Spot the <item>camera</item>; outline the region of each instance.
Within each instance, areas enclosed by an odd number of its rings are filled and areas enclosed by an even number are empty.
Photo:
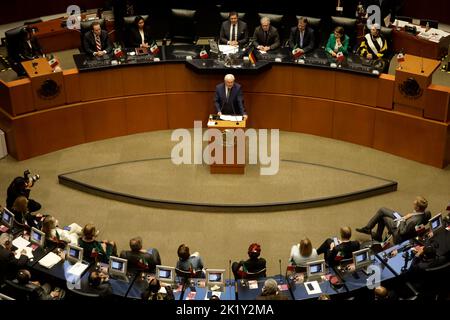
[[[35,182],[40,179],[40,175],[38,174],[32,175],[30,171],[28,169],[24,171],[24,178],[27,182],[31,182],[34,185]]]

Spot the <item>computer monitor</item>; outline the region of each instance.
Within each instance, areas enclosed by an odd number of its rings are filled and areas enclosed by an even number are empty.
[[[431,229],[431,231],[435,232],[436,230],[440,229],[443,225],[442,216],[440,212],[439,214],[438,214],[430,219],[429,221]]]
[[[45,241],[45,233],[33,227],[31,229],[30,238],[30,242],[41,247],[44,247]]]
[[[127,275],[127,265],[128,261],[126,259],[118,258],[120,257],[111,256],[109,260],[109,274],[114,277],[114,276],[119,277],[125,278]]]
[[[307,265],[307,277],[308,281],[312,279],[318,279],[322,277],[326,273],[325,264],[325,260],[318,260],[316,261],[308,262]]]
[[[14,224],[14,214],[7,209],[8,208],[3,208],[1,218],[1,223],[7,227],[10,228],[12,228]]]
[[[223,286],[225,283],[225,279],[224,274],[225,276],[225,270],[223,269],[206,269],[206,286],[215,286],[213,285]]]
[[[156,267],[156,278],[160,281],[166,283],[175,283],[175,268],[173,267],[158,265]]]
[[[371,264],[372,262],[370,258],[370,248],[366,248],[353,252],[353,261],[355,269],[355,270],[359,270],[365,268]]]
[[[68,261],[73,263],[82,262],[84,249],[78,246],[72,244],[68,244],[66,250],[66,258]]]

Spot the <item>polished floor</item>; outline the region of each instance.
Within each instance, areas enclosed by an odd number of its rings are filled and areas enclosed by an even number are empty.
[[[386,206],[407,214],[411,208],[415,195],[423,195],[429,200],[432,213],[444,212],[450,200],[450,168],[438,169],[358,145],[309,135],[285,132],[280,132],[280,158],[328,166],[398,181],[398,190],[387,194],[341,204],[309,209],[258,213],[203,212],[153,208],[129,204],[99,197],[71,189],[58,183],[58,174],[115,163],[145,159],[170,157],[173,144],[170,139],[171,131],[157,131],[88,143],[19,162],[9,157],[0,160],[0,199],[6,199],[6,187],[12,179],[27,168],[41,175],[30,196],[43,204],[42,213],[56,215],[62,227],[76,221],[80,226],[93,221],[100,229],[100,238],[114,240],[118,243],[119,250],[126,249],[130,238],[139,235],[144,239],[144,246],[159,248],[163,264],[174,265],[177,259],[176,251],[180,243],[185,243],[194,251],[199,251],[207,267],[214,268],[227,268],[228,261],[245,258],[248,245],[253,242],[259,242],[262,246],[262,256],[268,260],[268,274],[279,273],[279,258],[284,269],[287,263],[291,246],[304,237],[309,237],[317,248],[326,237],[338,235],[340,225],[348,225],[353,228],[362,226],[380,206]],[[181,188],[185,187],[186,177],[171,174],[170,179]],[[322,184],[322,175],[318,174],[311,182],[311,189]],[[241,192],[250,194],[260,186],[254,185]],[[354,233],[355,237],[367,241],[367,236]],[[342,179],[344,184],[352,184],[352,178]],[[205,187],[203,196],[208,197],[210,191]],[[188,195],[192,191],[186,187],[184,192]]]

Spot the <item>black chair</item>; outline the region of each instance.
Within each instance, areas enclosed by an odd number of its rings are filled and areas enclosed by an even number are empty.
[[[332,30],[330,30],[330,34],[334,28],[338,26],[342,26],[346,35],[349,36],[349,48],[353,48],[353,47],[356,42],[356,36],[357,32],[356,27],[357,20],[356,19],[343,17],[332,16],[331,18],[331,22]]]
[[[69,301],[70,300],[85,301],[96,300],[100,298],[100,295],[98,294],[85,292],[73,289],[68,288],[69,295],[67,295]]]
[[[0,294],[0,301],[5,300],[16,300],[13,298],[8,296],[1,293]]]
[[[27,31],[26,31],[25,27],[21,26],[13,29],[11,29],[5,32],[5,39],[8,57],[8,61],[14,71],[20,76],[25,76],[26,72],[20,62],[24,61],[20,55],[20,47]]]
[[[425,27],[428,24],[429,27],[432,28],[438,29],[439,23],[437,20],[424,19],[420,19],[420,25]]]
[[[302,17],[306,18],[308,20],[308,24],[314,31],[315,44],[315,48],[323,46],[322,27],[322,20],[323,19],[314,17],[297,15],[296,18],[297,20]]]
[[[412,17],[402,16],[396,16],[396,19],[399,20],[405,21],[409,23],[412,23],[413,21]]]
[[[85,52],[84,45],[84,35],[91,30],[91,26],[93,22],[99,22],[100,24],[101,29],[105,30],[105,20],[103,19],[94,19],[96,20],[82,21],[80,23],[80,35],[81,43],[80,52]]]
[[[246,272],[246,275],[242,278],[249,280],[255,280],[257,279],[266,277],[266,268],[265,268],[255,272]]]
[[[37,291],[35,288],[31,288],[24,286],[20,285],[15,281],[10,280],[6,280],[5,282],[5,286],[3,290],[3,293],[10,297],[11,297],[17,300],[26,301],[34,301],[39,300],[39,296]]]
[[[165,36],[166,40],[170,40],[170,45],[189,44],[189,45],[196,44],[197,40],[198,40],[196,26],[196,10],[180,9],[171,9],[171,17],[170,32]]]
[[[220,12],[219,14],[221,19],[224,20],[228,20],[229,18],[229,13],[231,12]],[[244,20],[245,22],[246,13],[244,12],[238,12],[238,16],[240,20]]]

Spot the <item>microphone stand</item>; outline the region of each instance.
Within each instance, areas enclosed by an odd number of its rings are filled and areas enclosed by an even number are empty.
[[[229,281],[226,285],[227,287],[228,285],[231,286],[231,258],[229,261]]]
[[[284,284],[282,275],[281,270],[281,259],[279,259],[279,264],[280,278],[280,284],[283,284],[283,282]]]

